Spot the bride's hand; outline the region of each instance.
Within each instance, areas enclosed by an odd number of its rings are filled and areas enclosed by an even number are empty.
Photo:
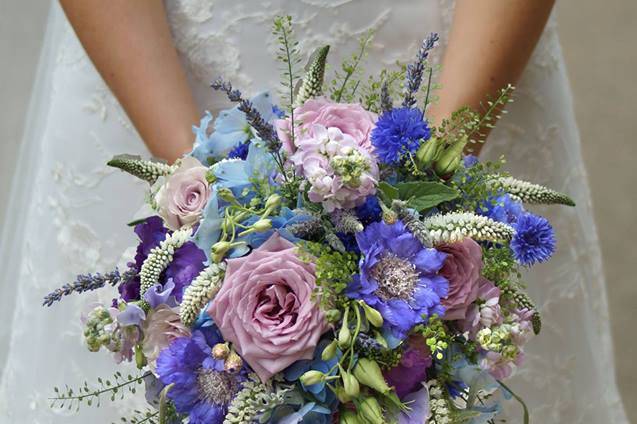
[[[194,137],[191,130],[192,124],[198,121],[199,113],[173,43],[163,3],[159,0],[59,0],[66,14],[92,61],[125,110],[152,154],[172,162],[191,149]]]
[[[440,81],[439,102],[431,106],[428,114],[434,125],[438,125],[442,119],[449,117],[451,113],[463,106],[469,106],[476,110],[481,110],[480,103],[485,101],[488,96],[496,96],[499,90],[509,84],[515,84],[520,76],[538,41],[554,4],[554,0],[457,0],[448,46],[443,60]],[[469,145],[474,153],[478,153],[483,145]],[[488,134],[488,127],[483,132]]]

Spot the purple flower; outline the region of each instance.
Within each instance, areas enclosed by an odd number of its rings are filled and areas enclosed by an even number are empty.
[[[399,162],[404,154],[415,152],[418,148],[423,140],[428,140],[430,136],[430,130],[419,109],[402,107],[390,110],[381,115],[374,129],[371,134],[371,139],[377,155],[382,163],[393,165]]]
[[[426,370],[432,365],[432,359],[430,350],[426,344],[424,338],[419,335],[413,335],[408,338],[407,345],[402,355],[399,364],[383,373],[388,384],[394,387],[399,398],[403,399],[408,395],[420,389],[427,376]]]
[[[441,299],[447,295],[448,283],[446,279],[438,274],[446,258],[445,254],[432,248],[425,248],[405,227],[400,220],[390,226],[382,221],[370,224],[363,232],[356,234],[357,242],[362,254],[360,262],[360,274],[356,275],[345,292],[350,298],[361,299],[381,313],[385,322],[383,327],[395,337],[403,339],[415,324],[424,322],[433,314],[444,315],[444,308],[441,304]]]
[[[514,254],[515,259],[521,264],[526,266],[530,266],[536,263],[546,261],[552,256],[555,251],[556,240],[553,229],[549,222],[546,218],[528,213],[519,216],[514,226],[516,233],[511,242],[510,246]]]
[[[222,424],[229,405],[241,386],[242,375],[232,374],[225,372],[223,360],[214,359],[211,354],[211,349],[215,344],[224,342],[216,326],[210,326],[194,331],[191,337],[183,337],[175,339],[169,346],[161,351],[157,360],[156,371],[162,383],[166,385],[175,384],[167,395],[173,402],[177,411],[183,414],[187,414],[191,424]]]
[[[174,258],[160,278],[160,284],[165,284],[171,277],[175,286],[172,293],[180,303],[184,288],[189,285],[196,276],[203,270],[206,259],[205,254],[193,242],[188,242],[175,251]],[[138,273],[151,250],[159,245],[166,237],[168,230],[163,225],[162,219],[157,216],[152,216],[135,226],[135,232],[140,240],[136,253],[135,262],[128,265]],[[123,300],[128,301],[140,300],[140,278],[137,276],[127,282],[120,285],[118,289]]]

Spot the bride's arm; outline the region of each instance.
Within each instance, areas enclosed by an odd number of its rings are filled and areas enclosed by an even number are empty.
[[[60,0],[63,9],[94,64],[122,105],[149,149],[156,156],[172,162],[191,148],[193,137],[191,127],[200,117],[171,37],[163,2],[159,0]]]
[[[439,103],[432,105],[428,114],[435,125],[462,106],[469,106],[477,110],[486,97],[496,95],[498,91],[509,83],[515,84],[520,76],[542,32],[555,0],[457,0],[448,46],[442,64],[440,80]],[[471,147],[479,152],[481,145]]]

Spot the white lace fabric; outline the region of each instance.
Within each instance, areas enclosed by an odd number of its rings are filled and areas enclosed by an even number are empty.
[[[105,166],[106,160],[118,153],[148,154],[128,119],[91,64],[59,8],[54,3],[25,137],[0,246],[3,273],[0,279],[0,337],[8,342],[0,347],[0,423],[49,423],[112,422],[145,404],[142,394],[112,403],[104,397],[101,408],[85,407],[78,413],[49,408],[47,398],[53,394],[52,386],[79,386],[113,374],[118,368],[107,353],[89,353],[82,344],[79,315],[91,298],[107,302],[116,294],[108,288],[90,296],[71,295],[49,309],[41,306],[43,296],[81,273],[111,270],[135,238],[127,223],[143,201],[143,184]],[[577,208],[538,208],[534,210],[548,217],[557,230],[558,252],[551,263],[534,268],[527,276],[530,294],[537,302],[543,317],[543,332],[529,343],[526,364],[508,385],[526,399],[535,423],[627,423],[615,384],[612,348],[601,259],[569,90],[554,20],[549,24],[516,93],[516,100],[489,140],[484,156],[495,158],[504,153],[512,174],[571,194],[578,204]],[[270,35],[273,17],[290,13],[297,24],[300,46],[306,53],[321,45],[331,44],[331,64],[355,51],[358,37],[370,29],[377,31],[368,59],[367,71],[374,73],[398,60],[409,61],[424,36],[434,30],[445,36],[451,22],[452,4],[443,1],[383,0],[176,0],[166,1],[174,36],[200,107],[216,112],[227,104],[221,95],[210,90],[209,81],[223,75],[248,94],[278,86],[278,72],[273,53],[277,46]],[[507,409],[508,422],[521,422],[519,407],[513,401]]]

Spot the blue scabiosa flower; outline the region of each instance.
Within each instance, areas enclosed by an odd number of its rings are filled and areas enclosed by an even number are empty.
[[[474,166],[479,163],[479,161],[478,157],[474,155],[468,154],[469,155],[465,155],[463,159],[463,163],[465,168],[470,168]]]
[[[173,402],[177,411],[183,414],[187,414],[191,424],[219,424],[223,423],[229,404],[240,389],[244,373],[232,374],[224,371],[224,361],[216,359],[211,355],[212,347],[218,343],[224,342],[216,326],[208,326],[194,331],[191,337],[183,337],[175,339],[168,347],[162,350],[157,360],[156,372],[164,385],[175,384],[167,395]]]
[[[365,230],[356,235],[358,245],[361,251],[360,274],[355,276],[345,293],[351,298],[361,299],[379,311],[383,317],[386,333],[398,339],[404,338],[414,325],[424,322],[433,314],[444,315],[444,308],[440,303],[441,298],[447,295],[448,281],[438,273],[447,255],[432,248],[425,248],[405,227],[401,220],[390,225],[381,221],[368,225]]]
[[[539,262],[543,262],[549,259],[555,251],[556,240],[553,229],[548,220],[542,217],[528,213],[524,213],[518,217],[517,221],[514,226],[516,233],[511,242],[510,246],[514,254],[515,259],[522,265],[529,266]]]
[[[423,140],[428,140],[431,134],[430,130],[419,109],[402,107],[404,108],[396,108],[382,114],[371,134],[371,139],[377,155],[382,163],[393,165],[399,163],[403,155],[407,153],[414,153],[418,148]]]

